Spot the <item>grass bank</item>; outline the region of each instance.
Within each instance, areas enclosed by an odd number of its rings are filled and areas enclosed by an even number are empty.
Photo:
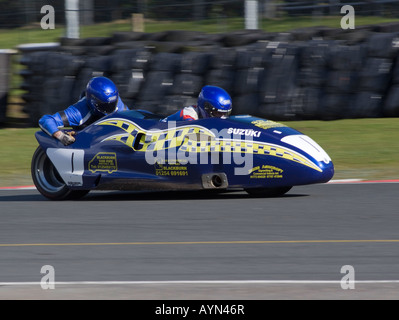
[[[340,120],[327,122],[323,121],[308,121],[288,122],[284,123],[308,135],[321,145],[331,157],[335,165],[336,171],[334,179],[358,178],[363,179],[399,179],[399,134],[398,125],[399,119],[393,118],[384,118],[382,119],[368,119]],[[30,170],[31,157],[38,144],[34,137],[35,128],[19,129],[0,129],[0,187],[20,185],[31,185]]]
[[[34,128],[22,129],[14,128],[0,129],[0,187],[22,185],[33,185],[32,181],[30,177],[30,164],[31,158],[38,145],[33,133],[38,130]]]
[[[332,121],[310,121],[290,122],[286,124],[310,136],[325,149],[332,159],[335,165],[336,173],[333,179],[345,179],[349,178],[370,179],[399,179],[399,132],[398,127],[399,119],[395,118],[381,118],[376,119],[351,119]]]
[[[241,30],[245,28],[245,23],[244,18],[228,18],[224,19],[211,19],[199,21],[162,21],[146,20],[145,23],[144,31],[149,33],[173,30],[185,30],[198,31],[210,33],[228,32],[236,30]],[[65,26],[61,25],[56,25],[55,29],[42,30],[39,23],[25,27],[13,29],[0,29],[0,49],[11,49],[21,44],[28,43],[56,42],[65,35]],[[301,17],[283,17],[272,19],[262,19],[259,23],[259,28],[268,32],[285,32],[302,28],[321,26],[340,29],[340,23],[343,16],[303,16]],[[119,20],[107,23],[102,23],[86,26],[80,26],[80,38],[95,37],[107,37],[116,32],[127,31],[132,31],[132,26],[131,22],[128,18],[127,20]],[[399,21],[394,18],[371,16],[358,16],[356,19],[356,26],[359,27],[365,25],[379,24]]]

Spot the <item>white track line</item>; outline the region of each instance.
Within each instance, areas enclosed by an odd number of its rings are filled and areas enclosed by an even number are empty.
[[[213,285],[227,284],[232,285],[261,284],[265,285],[266,284],[341,284],[342,280],[180,280],[175,281],[83,281],[49,282],[44,283],[48,285],[54,284],[55,285],[187,285],[194,285],[198,284]],[[382,284],[387,283],[394,284],[399,283],[399,280],[354,280],[353,284]],[[42,282],[0,282],[0,286],[40,286]]]

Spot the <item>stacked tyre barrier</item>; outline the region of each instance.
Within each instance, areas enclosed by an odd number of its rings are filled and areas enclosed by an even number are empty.
[[[7,119],[7,115],[8,93],[10,88],[11,70],[11,56],[16,52],[13,50],[1,49],[0,52],[0,127],[6,123]]]
[[[89,79],[94,76],[103,75],[112,79],[118,87],[122,98],[130,107],[144,109],[164,115],[170,114],[195,102],[203,85],[214,85],[222,87],[233,97],[234,114],[249,114],[275,120],[331,120],[349,118],[399,117],[399,64],[398,60],[399,40],[399,24],[389,24],[381,26],[368,26],[353,30],[336,30],[325,28],[312,28],[294,31],[290,33],[270,33],[259,31],[240,31],[224,34],[209,34],[187,31],[171,31],[155,33],[122,32],[106,38],[62,39],[58,45],[42,48],[20,48],[20,62],[24,67],[21,72],[23,79],[21,87],[24,91],[25,110],[35,126],[42,114],[54,113],[67,107],[78,100]]]

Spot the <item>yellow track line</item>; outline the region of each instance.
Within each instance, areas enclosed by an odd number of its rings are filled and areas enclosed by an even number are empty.
[[[259,241],[204,241],[160,242],[126,242],[82,243],[32,243],[0,244],[0,247],[18,247],[41,246],[124,246],[147,245],[186,245],[227,244],[298,244],[311,243],[315,244],[330,243],[399,243],[399,239],[371,239],[367,240],[303,240]]]

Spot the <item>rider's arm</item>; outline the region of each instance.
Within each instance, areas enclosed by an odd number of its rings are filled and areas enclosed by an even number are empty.
[[[39,125],[42,130],[51,136],[56,132],[60,130],[58,129],[66,126],[69,126],[69,122],[64,110],[53,115],[44,115],[39,121]]]
[[[64,134],[60,129],[61,128],[71,126],[77,126],[81,125],[89,119],[92,115],[90,111],[87,107],[86,103],[84,98],[77,103],[67,108],[66,110],[58,112],[53,115],[44,115],[39,121],[39,125],[42,130],[51,136],[59,140],[65,144],[69,144],[74,142],[74,138]]]
[[[130,110],[128,106],[123,102],[121,98],[118,99],[117,110],[118,112],[123,111]]]
[[[181,112],[182,121],[183,120],[198,120],[198,114],[194,107],[190,106],[189,107],[185,107]]]
[[[185,107],[185,108],[173,114],[162,120],[162,122],[173,121],[189,121],[198,120],[198,114],[194,107],[190,106],[189,107]]]
[[[88,106],[87,105],[85,98],[70,106],[66,109],[62,111],[58,112],[53,115],[44,115],[39,121],[39,125],[41,129],[50,135],[52,135],[57,131],[59,131],[59,128],[68,127],[80,126],[90,119],[93,115]]]
[[[53,115],[46,115],[42,117],[39,121],[39,125],[42,130],[51,136],[52,136],[60,141],[65,145],[69,145],[75,141],[75,138],[58,129],[70,125],[64,110]]]

